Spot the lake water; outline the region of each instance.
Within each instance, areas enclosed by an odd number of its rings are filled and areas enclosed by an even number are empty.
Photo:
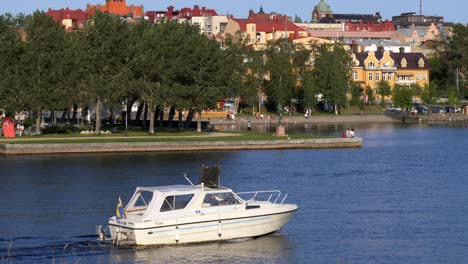
[[[328,263],[468,263],[468,126],[436,126],[389,124],[354,125],[357,135],[364,139],[364,147],[359,149],[342,149],[176,153],[63,155],[0,157],[0,194],[0,263]],[[262,238],[184,246],[134,248],[120,249],[96,242],[95,225],[105,224],[108,217],[114,214],[118,194],[127,202],[136,186],[178,184],[185,184],[183,174],[187,173],[192,180],[197,180],[201,164],[222,166],[222,184],[238,191],[279,189],[288,194],[287,202],[299,204],[300,209],[288,224],[279,232]],[[288,126],[287,132],[339,136],[348,124]],[[259,125],[253,129],[268,131],[274,129]]]

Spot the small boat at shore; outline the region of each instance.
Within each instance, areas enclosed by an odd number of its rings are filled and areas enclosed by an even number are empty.
[[[124,208],[120,200],[116,211],[116,215],[109,218],[107,225],[113,245],[169,245],[218,241],[242,238],[258,237],[276,232],[284,226],[298,209],[297,205],[284,203],[288,195],[282,195],[279,190],[236,193],[231,189],[219,185],[219,166],[202,167],[202,174],[199,185],[176,185],[152,187],[137,187],[131,199]],[[98,227],[101,239],[105,239],[107,234]]]

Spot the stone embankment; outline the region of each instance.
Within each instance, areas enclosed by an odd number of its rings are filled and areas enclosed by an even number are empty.
[[[273,140],[257,140],[235,141],[213,141],[159,142],[128,142],[98,143],[69,143],[25,144],[17,143],[13,144],[4,142],[0,144],[0,155],[20,155],[55,154],[88,153],[119,153],[142,152],[170,152],[193,151],[216,151],[239,150],[288,149],[310,149],[333,148],[357,148],[362,147],[362,138],[321,138],[319,139],[295,139]]]

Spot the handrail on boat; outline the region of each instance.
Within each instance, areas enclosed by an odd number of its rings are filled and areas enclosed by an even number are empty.
[[[282,197],[281,191],[277,190],[268,190],[266,191],[255,191],[245,192],[241,192],[235,193],[239,196],[246,201],[262,201],[271,202],[274,204],[276,204],[280,198],[282,199],[280,204],[283,204],[287,196],[287,194],[283,196]],[[256,200],[256,199],[259,194],[270,194],[267,199],[262,199]],[[249,198],[245,199],[241,197],[244,195],[247,195],[250,194]],[[271,200],[274,199],[273,201]]]

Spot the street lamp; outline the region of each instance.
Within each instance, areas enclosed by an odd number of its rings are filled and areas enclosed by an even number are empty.
[[[128,115],[127,110],[128,98],[126,98],[125,101],[122,102],[122,110],[125,114],[125,133],[124,133],[127,137],[128,133]]]

